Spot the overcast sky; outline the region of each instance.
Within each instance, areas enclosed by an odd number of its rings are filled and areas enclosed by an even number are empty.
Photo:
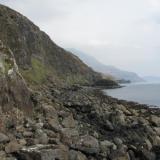
[[[113,65],[123,69],[136,72],[141,75],[156,75],[160,76],[160,0],[0,0],[0,3],[15,9],[29,18],[44,31],[47,32],[54,41],[61,46],[67,48],[75,48],[85,52],[95,57],[100,61],[105,64]]]

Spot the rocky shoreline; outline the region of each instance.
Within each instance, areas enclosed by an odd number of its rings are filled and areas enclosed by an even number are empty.
[[[121,101],[110,97],[103,94],[101,90],[90,87],[81,87],[85,85],[95,86],[99,88],[106,86],[118,87],[118,84],[112,80],[104,79],[101,74],[94,71],[86,65],[77,57],[58,46],[43,32],[29,20],[17,12],[7,7],[0,5],[0,42],[0,137],[0,160],[160,160],[160,109],[156,108],[152,108],[132,102]]]
[[[34,110],[35,114],[32,116],[26,116],[19,114],[20,115],[17,119],[10,121],[6,119],[5,129],[0,134],[0,143],[1,147],[0,156],[2,160],[156,160],[160,159],[160,110],[156,109],[148,108],[148,106],[138,104],[133,102],[119,101],[108,96],[103,95],[101,91],[97,89],[75,86],[61,89],[50,86],[48,89],[42,87],[41,91],[34,93],[34,99],[36,106]]]

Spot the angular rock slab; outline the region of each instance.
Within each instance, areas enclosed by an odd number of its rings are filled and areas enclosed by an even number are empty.
[[[20,159],[27,160],[69,160],[69,152],[63,148],[57,147],[53,145],[54,146],[50,145],[39,145],[35,146],[27,148],[23,148],[21,151],[17,153],[17,157]]]

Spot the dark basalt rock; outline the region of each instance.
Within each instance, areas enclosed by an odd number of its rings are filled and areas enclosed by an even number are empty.
[[[107,89],[118,88],[121,86],[119,85],[118,84],[118,83],[112,80],[106,79],[99,79],[101,80],[97,80],[93,85],[95,87],[102,88],[103,89]]]

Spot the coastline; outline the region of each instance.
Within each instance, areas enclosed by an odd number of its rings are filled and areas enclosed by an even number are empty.
[[[99,159],[122,160],[141,160],[157,160],[160,156],[160,109],[152,109],[145,105],[141,105],[137,103],[118,100],[109,96],[103,94],[102,90],[96,88],[90,87],[73,86],[64,88],[55,88],[55,86],[48,86],[48,88],[43,88],[34,95],[34,100],[38,100],[38,104],[34,109],[36,114],[32,117],[19,117],[20,119],[18,126],[16,128],[10,128],[9,132],[4,134],[12,133],[21,135],[20,139],[16,142],[12,141],[8,144],[3,143],[2,147],[6,148],[8,152],[8,155],[12,155],[25,160],[29,159],[34,160],[40,160],[32,158],[35,156],[42,157],[48,153],[59,158],[59,157],[65,160],[70,160],[73,154],[80,157],[83,160],[95,160]],[[19,142],[23,141],[27,142],[22,144]],[[18,143],[19,148],[15,148]],[[21,126],[20,131],[18,127]]]
[[[94,88],[81,88],[73,92],[71,88],[65,95],[64,106],[71,110],[75,118],[82,123],[85,127],[86,132],[95,132],[99,135],[97,139],[100,144],[106,140],[115,145],[115,139],[119,138],[122,143],[118,145],[115,153],[114,148],[111,152],[107,157],[111,156],[118,157],[121,153],[124,157],[133,152],[135,157],[139,157],[141,159],[146,159],[150,156],[153,155],[158,157],[160,154],[160,152],[155,151],[156,146],[160,144],[159,132],[160,122],[160,108],[150,108],[146,105],[144,105],[134,102],[130,102],[122,100],[118,100],[109,96],[104,95],[100,89]],[[100,152],[96,155],[100,159],[106,157]],[[89,124],[90,127],[87,127],[86,124]],[[126,150],[124,149],[126,146]],[[115,154],[118,152],[119,154]]]

